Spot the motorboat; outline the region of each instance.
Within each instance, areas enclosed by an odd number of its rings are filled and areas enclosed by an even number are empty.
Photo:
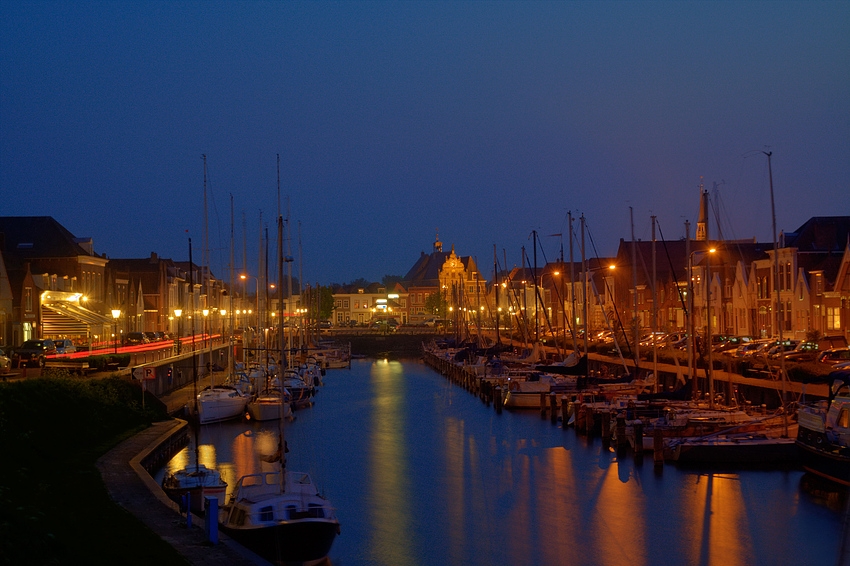
[[[286,470],[281,459],[281,471],[250,474],[240,478],[230,502],[221,509],[219,519],[221,530],[232,538],[273,563],[301,563],[321,560],[327,556],[336,537],[340,531],[340,526],[334,510],[328,500],[322,497],[308,474]]]
[[[185,468],[166,474],[162,481],[162,487],[168,497],[182,506],[188,505],[187,512],[204,512],[206,497],[215,497],[218,501],[219,508],[225,504],[227,484],[222,478],[219,471],[196,462],[194,465],[190,465]],[[185,497],[189,496],[188,503]]]
[[[850,370],[839,370],[830,372],[828,379],[831,383],[828,399],[801,406],[798,410],[798,431],[796,444],[800,452],[803,467],[806,471],[841,485],[850,486]]]

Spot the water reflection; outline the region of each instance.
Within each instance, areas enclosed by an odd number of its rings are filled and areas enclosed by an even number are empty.
[[[375,564],[415,564],[416,551],[408,544],[412,541],[410,516],[412,499],[410,489],[407,449],[404,403],[405,391],[404,375],[401,363],[394,361],[380,361],[371,366],[369,389],[373,400],[373,408],[369,419],[368,460],[370,477],[367,486],[371,503],[370,555]]]
[[[287,427],[291,468],[310,471],[336,507],[342,530],[331,551],[332,562],[346,566],[386,565],[401,566],[449,564],[483,566],[508,564],[653,566],[666,563],[733,566],[836,562],[845,500],[801,479],[803,472],[748,470],[732,473],[702,473],[666,465],[657,472],[650,456],[644,462],[602,447],[600,439],[589,439],[540,419],[536,412],[500,414],[419,363],[357,361],[350,370],[330,370],[314,407],[297,412],[296,422]],[[276,442],[276,425],[267,431],[258,423],[233,422],[201,428],[202,461],[224,471],[228,483],[268,466],[256,456],[264,445]],[[193,456],[185,450],[168,466],[179,466]]]

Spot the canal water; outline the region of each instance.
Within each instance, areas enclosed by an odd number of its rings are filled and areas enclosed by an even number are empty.
[[[844,514],[842,498],[816,484],[812,490],[808,476],[797,470],[684,470],[668,464],[656,471],[651,456],[639,463],[630,454],[619,458],[597,438],[587,438],[542,419],[536,411],[500,414],[420,362],[355,360],[350,370],[329,370],[313,407],[295,412],[296,420],[286,426],[289,470],[308,471],[336,508],[342,529],[329,555],[334,566],[495,565],[737,565],[834,564],[838,561]],[[200,438],[200,462],[220,469],[231,487],[243,475],[270,468],[257,454],[275,450],[278,424],[231,422],[204,426]],[[176,456],[167,466],[181,468],[194,457],[192,445]]]

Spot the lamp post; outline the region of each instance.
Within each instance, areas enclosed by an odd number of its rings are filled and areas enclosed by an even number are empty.
[[[181,323],[182,309],[174,309],[174,314],[177,319],[177,327],[178,325],[177,332],[177,355],[181,355],[181,346],[182,342]]]
[[[112,309],[111,313],[113,317],[114,323],[113,341],[114,347],[114,353],[117,354],[117,323],[121,313],[120,309]]]

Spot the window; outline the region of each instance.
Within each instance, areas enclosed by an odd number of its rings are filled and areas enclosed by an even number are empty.
[[[26,287],[24,291],[25,299],[25,310],[29,312],[33,311],[33,295],[32,291],[33,291],[31,287]]]
[[[841,330],[841,324],[840,307],[826,307],[827,330]]]
[[[850,410],[843,408],[840,413],[837,421],[837,425],[842,428],[846,428],[850,427]]]

